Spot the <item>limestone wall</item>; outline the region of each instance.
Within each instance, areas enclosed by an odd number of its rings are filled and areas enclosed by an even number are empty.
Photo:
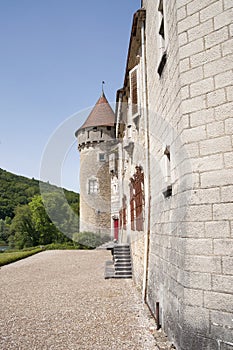
[[[151,183],[151,197],[152,197],[147,298],[150,307],[155,312],[156,301],[160,306],[160,317],[162,325],[179,350],[220,350],[233,348],[233,331],[232,314],[233,296],[232,292],[233,278],[233,232],[232,228],[233,212],[233,156],[232,71],[233,67],[232,46],[232,2],[225,0],[176,0],[164,1],[165,37],[165,47],[167,51],[167,60],[161,78],[157,72],[160,54],[158,35],[160,16],[158,9],[159,1],[145,0],[144,5],[147,11],[146,30],[147,52],[148,101],[150,125]],[[166,146],[170,147],[171,157],[170,164],[172,196],[165,199],[163,192],[165,186],[163,165],[164,150]]]

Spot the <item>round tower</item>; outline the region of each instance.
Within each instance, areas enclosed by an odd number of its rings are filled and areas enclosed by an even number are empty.
[[[115,138],[115,115],[106,98],[104,91],[84,123],[75,133],[78,141],[78,149],[80,153],[80,232],[87,231],[97,233],[102,235],[111,234],[111,175],[109,169],[109,155],[112,143]]]

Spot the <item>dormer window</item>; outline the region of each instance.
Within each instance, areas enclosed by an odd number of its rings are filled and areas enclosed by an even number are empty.
[[[97,132],[97,127],[94,127],[93,130],[95,132]]]

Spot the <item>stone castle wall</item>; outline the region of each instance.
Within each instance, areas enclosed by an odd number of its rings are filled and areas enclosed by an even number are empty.
[[[232,314],[233,296],[232,292],[233,278],[233,202],[233,156],[232,71],[233,67],[232,46],[232,2],[225,0],[178,0],[164,1],[165,37],[167,52],[167,61],[160,78],[157,72],[160,54],[160,49],[157,41],[159,17],[158,8],[158,1],[148,0],[143,2],[147,12],[146,29],[148,101],[150,128],[151,180],[151,195],[152,199],[149,256],[149,268],[147,292],[147,301],[154,314],[157,301],[159,305],[161,323],[179,350],[220,350],[233,348],[233,333]],[[165,199],[162,193],[164,188],[162,162],[165,146],[170,146],[171,156],[170,166],[171,170],[172,196]]]

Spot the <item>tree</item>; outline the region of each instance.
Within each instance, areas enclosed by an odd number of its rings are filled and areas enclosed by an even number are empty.
[[[27,247],[36,246],[38,243],[38,235],[33,224],[32,217],[30,209],[28,205],[21,205],[23,206],[18,206],[15,211],[15,215],[12,221],[12,223],[10,227],[10,238],[9,240],[10,244],[15,246],[16,248],[21,249]]]
[[[59,233],[57,229],[51,221],[47,214],[43,203],[42,198],[40,195],[35,195],[29,205],[29,206],[32,218],[33,226],[34,224],[35,229],[38,233],[39,238],[38,239],[38,243],[44,245],[49,244],[55,241],[56,243]]]

